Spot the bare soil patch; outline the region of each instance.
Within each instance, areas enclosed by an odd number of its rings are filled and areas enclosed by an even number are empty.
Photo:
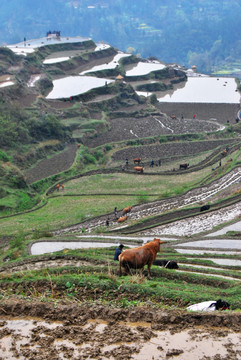
[[[99,136],[92,139],[87,139],[85,144],[91,147],[96,147],[108,143],[134,139],[136,140],[147,137],[152,137],[160,135],[170,135],[188,133],[196,133],[214,131],[219,130],[219,125],[214,122],[201,121],[189,119],[189,120],[172,119],[163,114],[158,114],[160,115],[140,116],[136,117],[132,116],[113,118],[109,121],[110,125],[109,131],[99,135]]]
[[[226,147],[227,145],[231,143],[230,139],[224,140],[196,141],[190,142],[177,142],[158,144],[135,147],[126,148],[118,151],[113,154],[112,159],[115,161],[125,160],[127,158],[131,160],[136,157],[141,157],[145,162],[145,159],[159,159],[157,158],[165,159],[169,159],[175,156],[186,157],[204,152],[210,150],[215,149],[220,146]]]
[[[216,119],[219,123],[223,124],[227,123],[227,119],[231,123],[235,123],[235,119],[240,108],[240,104],[230,104],[194,103],[162,103],[160,102],[157,106],[160,110],[170,116],[170,115],[175,114],[178,118],[183,114],[185,118],[192,118],[195,113],[197,119],[204,119],[202,120]]]
[[[67,149],[49,159],[45,159],[41,161],[34,167],[26,171],[25,174],[28,183],[30,184],[39,180],[66,170],[70,168],[74,161],[77,149],[77,145],[71,145],[67,147]]]

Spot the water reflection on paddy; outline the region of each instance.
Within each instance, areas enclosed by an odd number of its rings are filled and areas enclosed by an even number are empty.
[[[61,62],[66,61],[70,59],[70,57],[58,57],[60,58],[55,58],[47,59],[43,61],[43,64],[52,64]]]
[[[38,242],[33,244],[30,251],[32,255],[41,255],[46,253],[50,253],[58,251],[61,251],[65,249],[76,249],[97,248],[102,248],[116,246],[120,243],[116,242],[89,242],[67,241],[54,241],[52,242]],[[135,247],[138,245],[129,245],[128,243],[128,247]]]
[[[12,81],[8,81],[6,82],[0,83],[0,88],[9,86],[14,85],[14,82]]]
[[[233,224],[227,226],[215,232],[209,234],[207,235],[211,237],[216,236],[224,235],[229,231],[234,231],[241,232],[241,221],[237,222]]]
[[[67,43],[71,43],[82,42],[90,40],[90,38],[84,37],[69,37],[51,38],[43,37],[45,38],[36,39],[26,40],[26,42],[20,42],[16,44],[13,44],[6,46],[15,52],[18,52],[20,49],[25,52],[29,52],[30,48],[32,53],[33,52],[35,48],[36,48],[48,45],[58,44]]]
[[[190,242],[181,244],[181,247],[194,247],[205,248],[209,248],[216,249],[214,248],[225,249],[234,249],[241,250],[241,241],[239,240],[223,239],[221,240],[203,240]]]
[[[234,78],[228,78],[206,77],[189,77],[186,82],[185,87],[178,89],[171,94],[166,95],[158,98],[158,102],[174,102],[213,103],[240,103],[240,94],[237,90],[237,86],[236,82]]]
[[[210,254],[217,254],[224,255],[222,254],[231,255],[237,255],[241,254],[239,251],[225,251],[208,250],[197,250],[187,249],[175,248],[175,249],[178,253],[185,254],[193,254],[197,255]]]
[[[145,75],[151,72],[161,70],[165,68],[166,66],[160,63],[156,63],[138,62],[138,64],[134,67],[126,72],[126,76],[138,76]]]
[[[53,89],[46,98],[49,99],[67,98],[71,96],[75,96],[86,92],[94,88],[96,88],[101,87],[114,81],[112,80],[102,78],[98,78],[89,76],[70,76],[68,77],[56,80],[53,81]]]
[[[238,266],[241,266],[241,260],[229,259],[220,259],[206,258],[206,260],[210,260],[215,263],[219,265]]]
[[[108,63],[106,63],[99,65],[93,67],[87,70],[80,73],[80,75],[83,75],[90,72],[94,72],[104,70],[117,68],[115,67],[119,66],[119,60],[124,57],[130,56],[130,54],[118,53],[119,54],[115,55],[112,61]]]
[[[95,51],[99,51],[104,50],[110,48],[110,45],[108,44],[102,43],[98,43],[95,49]]]

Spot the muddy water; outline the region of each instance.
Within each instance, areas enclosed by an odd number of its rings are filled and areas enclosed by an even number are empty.
[[[241,360],[241,334],[233,332],[224,328],[203,327],[197,326],[193,328],[180,331],[174,328],[162,331],[153,329],[151,323],[139,322],[128,322],[122,321],[112,325],[106,321],[89,319],[83,325],[74,325],[58,322],[47,322],[40,319],[8,319],[0,321],[0,358],[9,360],[20,359],[69,359],[111,359],[131,359],[140,360],[175,359],[181,360],[218,359],[223,358]]]
[[[20,355],[23,348],[29,348],[29,341],[31,337],[31,333],[34,333],[37,326],[43,327],[50,330],[57,328],[57,326],[63,326],[60,322],[53,323],[48,323],[43,321],[39,319],[29,318],[24,319],[4,320],[5,321],[0,320],[0,359],[16,360],[16,358],[20,359],[26,359],[26,357]],[[37,348],[37,346],[33,344],[33,348]]]
[[[235,334],[229,334],[227,338],[211,338],[209,332],[200,334],[198,330],[190,330],[174,334],[169,331],[161,332],[156,333],[157,337],[145,344],[138,354],[133,358],[138,360],[149,359],[166,359],[164,358],[172,359],[176,358],[179,360],[196,360],[209,358],[213,358],[218,355],[228,358],[228,352],[226,346],[231,343],[233,343],[241,349],[239,342],[241,337]],[[237,359],[241,359],[241,355],[237,355]]]

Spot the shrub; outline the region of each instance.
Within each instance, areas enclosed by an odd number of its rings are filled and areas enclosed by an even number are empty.
[[[9,156],[5,155],[7,154],[1,150],[0,151],[0,160],[6,162],[10,161],[10,160]]]
[[[150,97],[150,103],[154,105],[155,104],[158,102],[156,95],[157,94],[152,94]]]
[[[112,145],[108,144],[105,146],[105,150],[108,151],[110,151],[112,149]]]
[[[92,155],[88,153],[84,154],[83,160],[84,164],[96,164],[96,158]]]

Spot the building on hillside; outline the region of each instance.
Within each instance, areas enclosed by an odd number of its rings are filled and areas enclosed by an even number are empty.
[[[52,31],[48,31],[46,34],[47,40],[56,39],[60,39],[60,31],[55,31],[56,30]]]
[[[123,81],[124,77],[120,74],[116,76],[115,80],[119,81]]]
[[[192,65],[192,67],[191,67],[193,71],[193,72],[197,72],[197,66],[196,65]]]

